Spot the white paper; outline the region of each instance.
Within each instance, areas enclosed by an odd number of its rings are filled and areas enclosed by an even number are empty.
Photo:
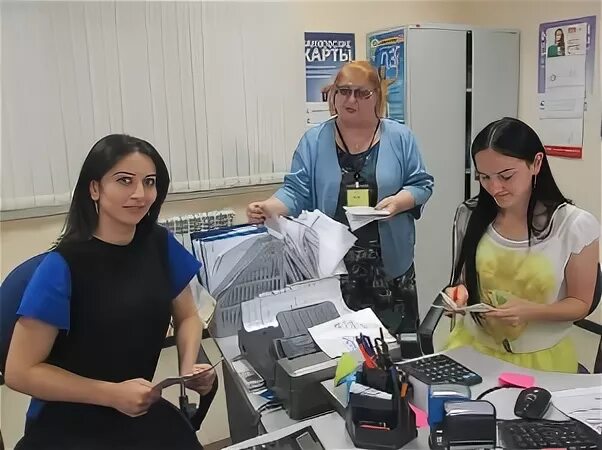
[[[585,61],[586,57],[584,53],[583,55],[576,55],[551,58],[547,58],[546,63],[546,90],[562,87],[575,86],[585,86]]]
[[[344,353],[354,351],[358,349],[356,338],[361,334],[368,336],[373,340],[380,337],[380,331],[383,330],[386,343],[392,343],[396,342],[395,338],[389,334],[386,328],[370,308],[361,310],[350,313],[328,322],[309,328],[310,334],[321,350],[331,358],[335,358],[340,356]]]
[[[224,279],[231,271],[233,266],[233,262],[241,259],[244,254],[251,246],[251,242],[266,234],[264,233],[245,234],[256,229],[255,225],[236,229],[220,235],[218,239],[204,240],[197,240],[193,243],[197,255],[203,262],[204,268],[201,272],[203,282],[211,294],[214,294],[216,289]],[[242,245],[246,241],[252,241],[245,244],[247,245]]]
[[[576,147],[581,148],[583,144],[583,117],[579,118],[553,118],[541,119],[539,122],[538,132],[545,146],[555,146]]]
[[[572,148],[580,149],[583,145],[583,121],[585,105],[586,59],[586,46],[587,26],[586,22],[560,27],[564,36],[564,40],[562,44],[556,40],[557,27],[548,28],[545,38],[546,42],[545,69],[545,91],[538,96],[540,122],[537,130],[546,148],[552,148],[557,147],[557,151],[566,150],[561,147],[568,147],[567,151]]]
[[[357,207],[344,207],[346,216],[349,224],[349,228],[354,231],[376,220],[381,220],[387,218],[391,214],[385,210],[377,210],[372,207],[367,207],[359,206]]]
[[[386,210],[378,210],[373,207],[365,206],[355,206],[351,207],[345,206],[344,209],[351,214],[357,216],[388,216],[391,214]]]
[[[545,94],[540,94],[539,112],[540,118],[545,119],[572,118],[582,119],[585,105],[585,93],[584,86],[577,87],[567,87],[552,89],[548,90]]]
[[[182,376],[176,376],[168,377],[164,379],[160,382],[154,385],[152,389],[156,391],[161,391],[166,388],[173,385],[178,384],[182,382],[188,382],[197,378],[201,377],[204,373],[214,369],[224,358],[220,358],[220,360],[211,366],[196,373],[186,375]]]
[[[349,392],[351,393],[387,400],[392,400],[392,394],[375,389],[364,385],[360,383],[353,382],[350,386]]]
[[[346,273],[343,262],[344,257],[357,239],[347,228],[318,210],[309,212],[304,211],[295,219],[282,217],[265,221],[271,235],[279,237],[284,240],[285,250],[286,275],[296,281],[304,279],[326,278],[337,274]]]
[[[580,388],[554,392],[552,394],[552,402],[554,406],[568,416],[580,421],[591,428],[599,434],[602,434],[602,386],[587,388]]]
[[[456,304],[445,292],[441,291],[440,293],[445,303],[443,307],[444,309],[455,312],[466,312],[483,313],[497,309],[497,308],[485,303],[480,303],[461,307]]]
[[[327,120],[331,117],[328,102],[306,102],[306,125],[309,127],[314,126]]]
[[[332,302],[339,315],[345,315],[350,312],[349,308],[345,305],[340,288],[340,282],[336,277],[326,278],[325,279],[306,281],[290,285],[281,290],[262,294],[257,298],[241,303],[242,322],[246,331],[253,331],[268,327],[278,327],[277,314],[282,311],[291,310],[328,301]]]

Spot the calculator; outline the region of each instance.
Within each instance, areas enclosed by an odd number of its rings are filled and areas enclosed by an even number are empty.
[[[559,421],[539,420],[535,421],[520,419],[519,420],[501,421],[498,426],[503,444],[505,448],[520,449],[541,449],[560,448],[572,450],[596,450],[602,448],[602,437],[592,429],[582,423],[575,420]]]
[[[478,374],[444,354],[436,355],[396,364],[397,368],[402,370],[407,374],[428,385],[439,384],[457,384],[471,386],[481,383],[483,379]]]

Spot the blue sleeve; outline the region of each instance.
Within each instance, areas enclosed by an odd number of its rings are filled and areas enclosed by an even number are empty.
[[[311,189],[311,181],[309,169],[309,149],[310,141],[306,133],[301,139],[293,156],[290,173],[284,176],[284,181],[283,186],[273,195],[284,203],[288,210],[288,215],[295,217],[299,215],[302,211],[310,209]]]
[[[414,199],[416,206],[424,205],[428,200],[432,194],[434,183],[434,178],[427,171],[415,138],[409,129],[407,134],[403,136],[404,154],[404,173],[405,177],[403,183],[403,189],[411,193]]]
[[[64,258],[58,252],[50,252],[40,264],[34,273],[25,290],[17,314],[24,317],[34,318],[63,330],[70,330],[70,308],[71,286],[70,270]]]
[[[167,244],[169,272],[172,286],[172,299],[175,299],[188,285],[193,277],[198,273],[201,267],[201,263],[189,252],[181,245],[171,232],[167,232],[167,237],[168,241]]]

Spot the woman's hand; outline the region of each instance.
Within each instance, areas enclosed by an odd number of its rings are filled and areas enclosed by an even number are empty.
[[[142,378],[138,378],[118,383],[113,384],[111,390],[112,394],[109,402],[110,406],[124,414],[133,417],[144,415],[148,410],[161,396],[159,391],[152,390],[152,383]]]
[[[466,307],[468,300],[468,292],[466,286],[459,284],[461,285],[451,286],[445,289],[444,292],[449,298],[453,300],[458,307]],[[454,314],[460,314],[464,315],[464,311],[452,311],[446,310],[446,315],[450,316]]]
[[[261,202],[256,202],[250,203],[247,207],[246,212],[249,223],[263,223],[267,217],[267,213],[264,208],[265,208],[265,201]]]
[[[484,317],[488,319],[491,318],[499,319],[500,321],[513,326],[519,326],[533,319],[538,307],[542,306],[517,297],[513,297],[495,310],[484,313]]]
[[[192,374],[196,374],[202,372],[199,376],[191,380],[186,383],[186,387],[193,390],[197,392],[201,395],[205,395],[210,392],[213,386],[216,377],[216,373],[210,364],[194,364],[191,370],[181,373]]]
[[[375,207],[375,209],[380,210],[384,210],[388,211],[391,216],[407,211],[411,209],[415,206],[415,202],[413,197],[411,193],[403,190],[395,195],[387,197],[381,200]]]

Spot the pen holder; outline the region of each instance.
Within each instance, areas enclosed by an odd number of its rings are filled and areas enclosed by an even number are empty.
[[[400,448],[417,437],[416,419],[415,414],[409,406],[407,396],[402,398],[398,382],[391,374],[380,369],[368,369],[357,373],[358,382],[387,393],[387,389],[382,389],[383,378],[385,388],[390,386],[391,399],[384,399],[372,396],[353,393],[350,393],[345,415],[346,428],[355,446],[368,449],[396,449]],[[372,381],[376,380],[376,385],[366,384],[361,381]],[[376,370],[382,373],[377,375]]]
[[[379,368],[370,368],[365,365],[367,364],[363,362],[362,369],[356,372],[356,382],[369,387],[388,393],[392,393],[394,389],[393,380],[390,373]]]

